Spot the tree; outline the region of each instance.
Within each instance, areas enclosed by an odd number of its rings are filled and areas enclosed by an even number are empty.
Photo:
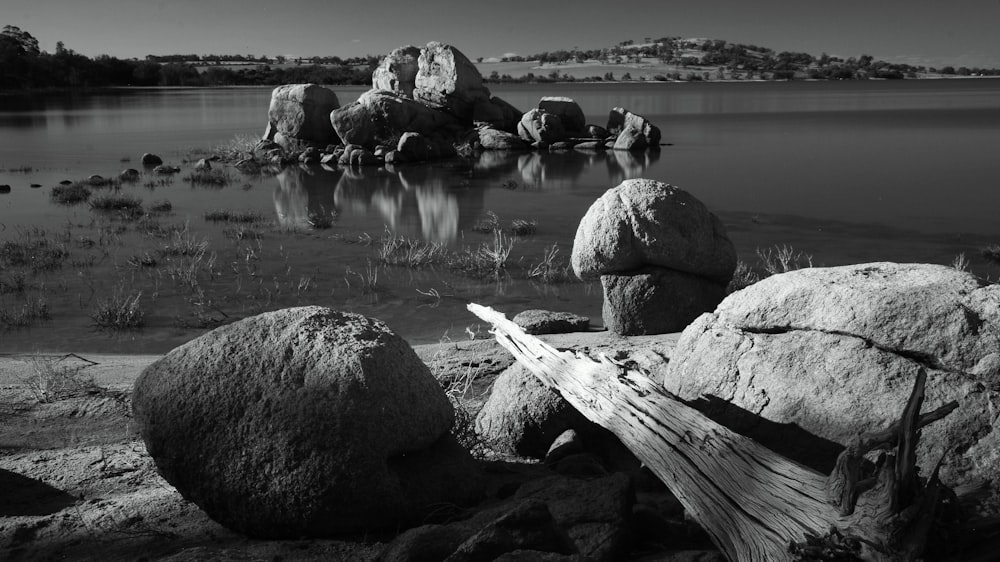
[[[23,51],[27,55],[36,56],[40,54],[39,45],[38,40],[29,33],[15,26],[5,25],[0,35],[12,39]]]

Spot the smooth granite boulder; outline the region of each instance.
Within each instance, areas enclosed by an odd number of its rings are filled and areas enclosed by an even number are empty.
[[[746,413],[740,429],[766,443],[770,438],[789,445],[782,432],[793,426],[843,445],[860,432],[879,430],[898,420],[920,368],[927,372],[925,412],[956,399],[960,408],[922,431],[917,463],[928,470],[945,454],[941,475],[946,485],[972,485],[984,481],[993,483],[995,512],[1000,480],[1000,436],[994,429],[1000,404],[1000,285],[987,285],[970,274],[944,265],[880,263],[824,268],[807,268],[769,277],[727,297],[713,313],[703,315],[683,331],[664,378],[665,389],[688,401],[707,397],[723,406],[727,403]],[[832,454],[825,459],[827,469],[834,459]]]
[[[265,538],[327,537],[347,533],[397,528],[417,521],[438,503],[469,503],[479,494],[475,464],[448,432],[453,422],[453,408],[435,379],[407,343],[378,321],[313,305],[264,313],[217,329],[175,349],[149,367],[138,378],[132,399],[134,415],[147,449],[163,478],[220,524],[250,536]]]
[[[581,278],[588,279],[611,273],[626,273],[647,266],[667,268],[700,276],[721,284],[729,283],[736,265],[735,250],[721,221],[691,194],[679,188],[659,181],[644,179],[630,179],[609,190],[593,203],[581,220],[575,236],[571,260],[574,271]]]

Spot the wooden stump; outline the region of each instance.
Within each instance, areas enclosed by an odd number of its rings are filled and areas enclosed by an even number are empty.
[[[720,425],[673,396],[644,373],[618,363],[602,355],[599,360],[557,349],[527,334],[498,311],[470,303],[469,310],[492,325],[496,339],[522,363],[590,420],[610,430],[669,487],[685,508],[731,561],[842,560],[904,561],[921,559],[944,510],[955,496],[937,480],[937,466],[925,482],[918,477],[915,456],[919,428],[942,418],[958,406],[953,402],[920,416],[926,376],[921,370],[899,422],[880,432],[860,436],[843,451],[831,476],[820,474]],[[874,470],[866,472],[865,454],[874,450],[893,450],[897,453],[883,453]]]

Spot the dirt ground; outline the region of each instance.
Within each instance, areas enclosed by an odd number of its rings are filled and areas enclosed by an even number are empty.
[[[341,540],[301,540],[267,541],[248,539],[215,523],[158,475],[131,418],[130,392],[136,377],[159,356],[117,356],[80,353],[42,356],[0,355],[0,560],[337,560],[364,561],[374,559],[391,536],[346,537]],[[473,410],[483,401],[495,376],[512,363],[510,356],[491,339],[419,346],[415,349],[435,374]],[[614,353],[630,348],[642,364],[660,363],[676,338],[659,338],[653,347],[641,338],[620,339],[600,332],[545,337],[553,346]]]

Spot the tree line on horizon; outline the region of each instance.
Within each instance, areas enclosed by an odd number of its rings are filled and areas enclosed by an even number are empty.
[[[291,83],[344,84],[371,84],[371,74],[378,62],[378,57],[359,57],[344,60],[337,57],[328,57],[299,60],[294,67],[270,67],[267,57],[210,55],[203,57],[188,55],[148,56],[143,59],[124,59],[103,55],[91,58],[67,48],[60,40],[53,54],[41,50],[37,39],[28,32],[7,24],[0,33],[0,90],[65,89],[128,86],[196,86],[275,85]],[[235,63],[238,67],[221,66],[223,62]],[[274,62],[285,63],[283,56]],[[196,65],[205,67],[200,72]]]
[[[372,55],[344,59],[334,56],[289,59],[283,56],[223,55],[148,55],[143,59],[119,59],[105,54],[91,58],[67,48],[60,40],[53,54],[42,51],[36,38],[16,26],[6,25],[0,33],[0,90],[63,89],[127,86],[196,86],[277,85],[290,83],[345,84],[370,85],[372,72],[381,58]],[[535,61],[552,64],[596,60],[603,64],[626,64],[656,57],[661,63],[693,70],[683,75],[677,72],[654,76],[655,80],[712,79],[704,67],[716,68],[719,78],[725,75],[782,80],[805,78],[834,80],[879,78],[884,79],[914,78],[923,73],[965,76],[997,76],[1000,70],[948,66],[941,68],[888,63],[866,55],[844,59],[823,54],[818,57],[805,53],[779,52],[753,45],[736,44],[721,40],[696,40],[668,37],[653,40],[647,37],[641,45],[629,40],[608,48],[581,50],[577,48],[520,56],[503,57],[502,62]],[[518,77],[494,73],[484,78],[489,82],[547,82],[573,79],[554,70],[547,75],[528,74]],[[611,72],[585,80],[617,80]],[[620,79],[630,81],[631,75],[625,74]]]

